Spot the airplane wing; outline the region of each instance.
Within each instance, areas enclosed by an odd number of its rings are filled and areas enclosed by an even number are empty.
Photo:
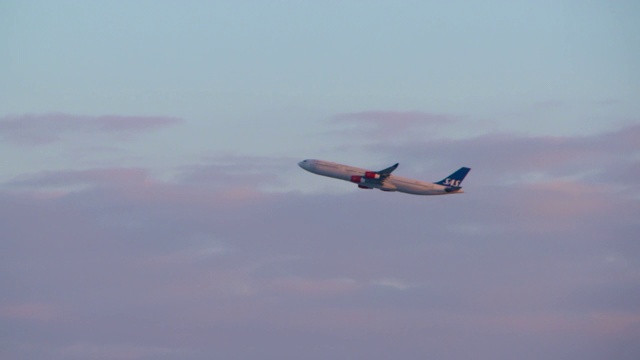
[[[399,163],[397,163],[389,167],[379,171],[376,173],[380,174],[383,179],[387,177],[398,167]]]
[[[363,176],[356,176],[356,182],[360,182],[360,178],[361,179],[366,182],[371,182],[381,184],[384,180],[390,176],[393,171],[397,168],[399,164],[397,163],[392,166],[379,171],[366,171]]]

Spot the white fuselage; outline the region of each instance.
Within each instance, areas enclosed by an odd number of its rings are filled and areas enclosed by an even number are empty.
[[[409,194],[420,195],[442,195],[460,193],[464,193],[463,188],[453,192],[448,192],[444,190],[448,187],[442,185],[393,175],[389,175],[382,183],[372,182],[363,182],[360,187],[377,188],[384,191],[396,191]],[[352,182],[352,176],[360,176],[369,170],[321,160],[308,159],[298,163],[300,167],[315,174],[334,178]]]

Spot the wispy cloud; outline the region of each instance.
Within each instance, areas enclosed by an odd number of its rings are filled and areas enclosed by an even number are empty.
[[[98,168],[100,169],[47,171],[30,174],[24,174],[4,184],[9,187],[28,188],[38,189],[41,188],[64,187],[84,185],[93,186],[105,185],[120,186],[133,183],[141,183],[151,180],[147,171],[140,168]]]
[[[160,346],[144,346],[124,344],[109,344],[87,343],[75,343],[75,344],[63,347],[57,350],[55,354],[71,359],[103,359],[126,360],[154,358],[166,356],[170,354],[179,355],[185,355],[182,351]]]
[[[62,312],[53,305],[40,303],[23,303],[17,304],[0,306],[0,318],[34,321],[48,321],[53,320],[62,315]]]
[[[105,134],[110,135],[129,136],[179,123],[183,120],[177,118],[157,116],[129,116],[115,115],[93,116],[79,115],[60,113],[11,115],[0,118],[0,136],[10,141],[21,144],[38,145],[62,141],[66,135],[75,134]]]
[[[404,136],[411,135],[412,132],[424,130],[427,127],[430,131],[434,131],[446,125],[449,125],[456,122],[456,117],[449,115],[428,113],[416,111],[365,111],[339,114],[332,118],[331,123],[343,129],[334,130],[335,133],[341,133],[347,136],[357,136],[357,138],[366,137],[370,139],[379,139],[384,138],[389,139],[400,135]]]
[[[399,290],[406,290],[415,286],[413,285],[401,280],[393,278],[379,278],[381,279],[372,280],[371,283],[373,285],[383,287]]]
[[[199,164],[184,166],[179,169],[181,172],[179,176],[179,181],[195,184],[207,184],[214,187],[218,182],[225,185],[231,184],[254,185],[275,185],[283,182],[283,178],[282,174],[297,168],[297,163],[301,159],[280,157],[257,157],[228,155],[226,156],[205,156]]]
[[[355,291],[361,287],[354,279],[347,278],[329,279],[306,279],[298,277],[291,277],[289,278],[281,278],[274,280],[270,286],[273,290],[277,291],[278,295],[301,295],[319,297],[341,295]]]

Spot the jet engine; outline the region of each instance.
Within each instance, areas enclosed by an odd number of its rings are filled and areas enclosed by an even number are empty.
[[[370,179],[380,179],[381,175],[376,172],[367,171],[364,176],[365,178]]]
[[[352,175],[350,179],[351,182],[356,183],[364,183],[365,181],[362,176],[354,175]]]

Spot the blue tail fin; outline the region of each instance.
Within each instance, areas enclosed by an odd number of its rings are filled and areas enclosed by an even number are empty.
[[[459,187],[463,180],[470,170],[471,169],[467,167],[463,167],[458,170],[441,181],[434,183],[437,184],[446,186]]]

